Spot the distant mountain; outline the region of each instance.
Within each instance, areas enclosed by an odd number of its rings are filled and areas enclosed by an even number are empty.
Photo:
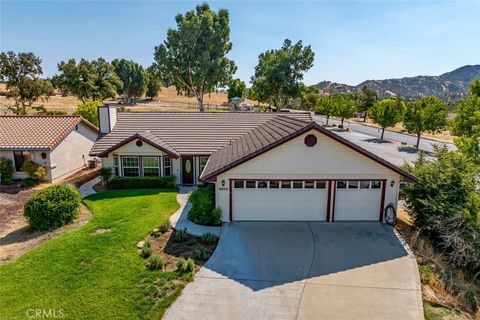
[[[446,101],[453,101],[461,99],[468,95],[470,82],[475,78],[480,76],[480,65],[467,65],[446,73],[439,76],[423,76],[407,77],[396,79],[374,80],[368,80],[354,86],[327,81],[320,82],[315,86],[319,88],[320,93],[326,95],[334,93],[354,93],[360,91],[363,86],[367,86],[371,89],[376,91],[378,95],[382,99],[400,94],[403,98],[412,99],[417,99],[426,96],[434,95]]]

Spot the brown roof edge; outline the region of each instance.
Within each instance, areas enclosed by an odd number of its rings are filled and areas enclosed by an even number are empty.
[[[416,177],[404,170],[355,144],[333,133],[314,122],[291,134],[284,137],[263,148],[260,149],[220,168],[205,176],[200,177],[200,181],[211,182],[215,181],[216,176],[241,164],[288,141],[312,129],[315,129],[320,132],[367,157],[380,164],[401,175],[408,182],[417,182],[418,180]]]
[[[147,139],[140,134],[139,133],[135,133],[135,134],[126,139],[119,143],[98,154],[94,154],[90,153],[91,157],[92,156],[106,157],[109,153],[118,148],[136,139],[142,140],[144,142],[168,154],[174,158],[178,158],[180,155],[169,150]]]
[[[82,122],[89,127],[98,133],[99,132],[99,128],[92,123],[86,119],[80,116],[79,116],[81,120],[81,122]]]

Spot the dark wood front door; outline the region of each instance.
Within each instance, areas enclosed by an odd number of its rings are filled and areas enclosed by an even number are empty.
[[[182,183],[185,184],[193,184],[194,180],[193,167],[193,157],[182,157]]]

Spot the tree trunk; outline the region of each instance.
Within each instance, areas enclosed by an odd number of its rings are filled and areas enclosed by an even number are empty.
[[[344,123],[344,119],[342,116],[341,121],[341,127],[343,130]]]
[[[199,108],[200,112],[204,112],[205,111],[203,101],[203,93],[199,93],[198,95],[197,93],[197,98],[199,106]]]
[[[365,111],[363,122],[365,123],[366,122],[367,114],[369,112]]]
[[[384,137],[385,128],[382,128],[381,139],[382,141]]]
[[[421,133],[420,133],[418,134],[417,135],[417,140],[416,147],[418,150],[419,146],[421,136]]]
[[[328,122],[329,122],[330,115],[327,115],[326,118],[326,126],[328,126]]]

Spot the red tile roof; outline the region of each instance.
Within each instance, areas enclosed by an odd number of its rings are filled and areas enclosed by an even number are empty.
[[[66,135],[72,131],[76,125],[82,122],[96,131],[99,131],[94,125],[79,116],[0,116],[0,150],[51,150],[64,139]]]

